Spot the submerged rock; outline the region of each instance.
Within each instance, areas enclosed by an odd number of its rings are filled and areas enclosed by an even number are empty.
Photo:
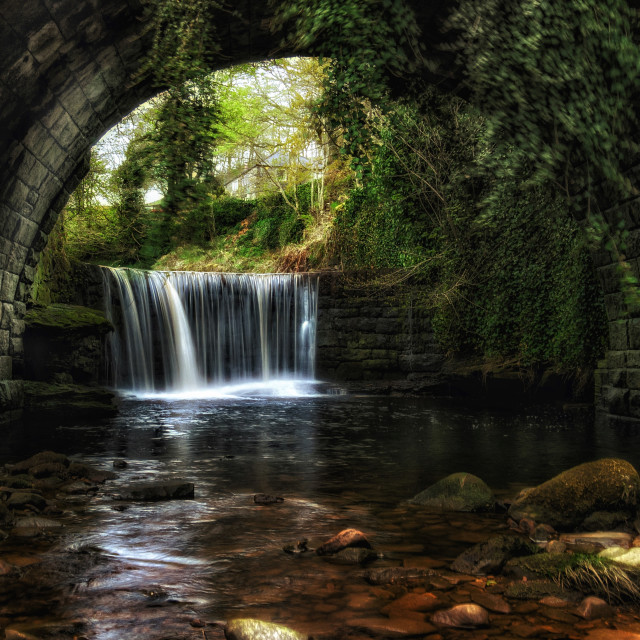
[[[324,556],[325,560],[338,564],[350,564],[354,565],[359,564],[363,564],[374,561],[379,557],[377,553],[370,549],[364,548],[350,547],[341,550],[337,553]]]
[[[369,584],[376,585],[381,585],[396,584],[406,586],[412,586],[423,585],[431,578],[438,575],[437,572],[431,569],[390,567],[388,568],[381,568],[368,570],[364,577]]]
[[[444,478],[415,496],[408,502],[436,510],[469,512],[486,511],[492,509],[495,504],[495,498],[491,490],[480,478],[468,473],[455,473]]]
[[[177,480],[176,481],[149,483],[131,485],[124,488],[118,498],[122,500],[151,501],[156,501],[178,499],[189,499],[194,498],[194,487],[193,483]]]
[[[507,562],[514,557],[532,555],[540,552],[537,546],[517,536],[502,535],[492,538],[486,542],[477,544],[464,552],[451,564],[451,569],[456,572],[474,575],[482,575],[499,573]]]
[[[449,609],[436,612],[430,620],[435,624],[442,627],[463,628],[472,628],[489,624],[489,617],[488,613],[484,608],[476,604],[467,603],[457,605]]]
[[[597,461],[585,463],[568,470],[527,492],[513,503],[509,510],[509,515],[518,522],[523,518],[530,518],[538,522],[543,522],[561,530],[569,530],[579,525],[592,514],[596,512],[607,512],[635,514],[637,499],[640,492],[640,477],[632,465],[624,460],[614,459],[602,459]]]
[[[259,504],[275,504],[284,502],[284,498],[278,496],[274,496],[266,494],[256,494],[254,497],[254,503]]]
[[[614,609],[607,602],[600,598],[593,596],[589,596],[584,599],[577,608],[578,615],[587,620],[591,620],[601,618],[606,618],[613,617],[614,613]]]
[[[290,543],[283,546],[283,551],[287,553],[294,554],[303,553],[309,551],[308,546],[308,539],[304,538],[293,543]]]
[[[308,636],[281,625],[269,622],[265,622],[257,619],[244,618],[229,621],[224,630],[226,640],[308,640]]]
[[[342,531],[333,537],[316,549],[317,555],[323,555],[334,554],[348,547],[357,547],[372,548],[366,537],[363,533],[355,529],[347,529]]]
[[[39,468],[44,468],[44,465],[56,465],[55,469],[66,469],[70,463],[69,459],[63,454],[50,451],[42,451],[25,460],[9,466],[12,475],[25,474],[34,475],[31,470]]]

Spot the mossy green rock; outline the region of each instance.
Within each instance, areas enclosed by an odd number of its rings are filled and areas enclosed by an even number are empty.
[[[449,475],[415,496],[408,502],[418,505],[428,507],[435,510],[469,512],[486,511],[492,509],[495,503],[495,498],[491,490],[480,478],[468,473],[461,472]]]
[[[25,414],[32,416],[53,417],[60,421],[73,420],[81,418],[98,418],[114,416],[118,411],[115,393],[105,388],[70,384],[58,384],[30,381],[25,381],[24,388],[25,399],[24,404]]]
[[[227,640],[308,640],[308,636],[278,624],[247,618],[238,619],[232,620],[226,625],[224,633]]]
[[[640,494],[640,477],[634,467],[628,462],[618,459],[603,459],[583,464],[568,470],[529,491],[509,508],[509,516],[518,522],[523,518],[530,518],[537,522],[548,524],[559,530],[570,530],[579,525],[591,514],[599,511],[635,513],[638,495]]]
[[[518,556],[527,556],[536,554],[540,551],[536,545],[518,536],[506,535],[501,535],[494,537],[483,543],[479,543],[468,549],[455,559],[451,566],[452,571],[474,575],[498,574],[505,564],[511,559]]]
[[[55,304],[44,307],[37,306],[26,312],[24,319],[27,328],[42,329],[55,332],[80,331],[104,333],[112,330],[113,326],[102,311],[76,305]]]

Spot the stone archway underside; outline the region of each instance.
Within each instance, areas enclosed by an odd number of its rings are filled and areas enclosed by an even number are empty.
[[[57,216],[88,168],[88,153],[92,145],[115,123],[156,92],[149,78],[139,72],[151,38],[143,0],[0,0],[0,245],[0,412],[16,408],[21,404],[20,377],[22,369],[25,297],[41,252]],[[291,54],[279,47],[280,37],[270,33],[270,4],[265,0],[235,0],[233,6],[241,17],[223,13],[217,27],[223,46],[220,67]],[[613,322],[608,366],[613,372],[601,375],[604,407],[617,415],[640,417],[640,319],[621,324]],[[456,0],[408,0],[416,12],[428,57],[434,61],[426,79],[452,88],[459,79],[447,53],[440,46],[443,39],[438,26]],[[611,278],[612,266],[605,261],[599,266],[612,320],[616,320],[617,285]],[[635,373],[638,391],[629,390]]]

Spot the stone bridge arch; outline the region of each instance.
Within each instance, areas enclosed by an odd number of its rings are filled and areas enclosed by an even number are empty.
[[[150,78],[139,73],[151,36],[144,0],[0,0],[0,231],[0,413],[19,407],[21,400],[22,337],[24,329],[25,296],[50,231],[67,200],[88,169],[88,153],[92,145],[113,125],[157,91]],[[608,371],[600,375],[602,407],[624,420],[640,417],[640,319],[617,322],[618,294],[614,268],[605,258],[598,264],[612,320]],[[290,54],[278,46],[280,38],[270,33],[270,4],[265,0],[236,0],[233,4],[239,15],[222,14],[217,30],[223,45],[220,67]],[[440,69],[431,69],[427,80],[451,87],[460,81],[447,53],[440,48],[442,38],[438,26],[455,0],[411,0],[430,58],[441,61]],[[630,207],[626,214],[635,225],[637,216]],[[640,231],[638,235],[634,256],[640,256]]]

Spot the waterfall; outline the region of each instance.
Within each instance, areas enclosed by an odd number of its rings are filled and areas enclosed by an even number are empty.
[[[202,388],[245,381],[270,381],[282,379],[312,379],[314,375],[318,277],[311,274],[235,274],[149,271],[103,267],[106,313],[117,329],[110,339],[108,359],[108,378],[113,386],[141,393],[194,391]]]

